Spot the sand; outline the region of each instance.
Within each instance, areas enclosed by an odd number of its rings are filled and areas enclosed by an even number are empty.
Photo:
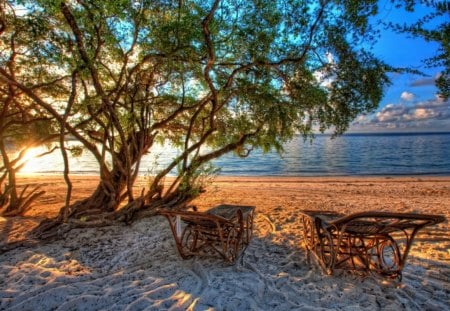
[[[67,238],[33,247],[19,248],[0,255],[0,310],[362,310],[450,310],[450,241],[448,221],[419,233],[404,269],[402,282],[386,282],[377,277],[352,273],[346,270],[336,270],[333,276],[326,275],[303,248],[298,209],[329,209],[349,213],[360,211],[373,210],[443,214],[450,220],[450,177],[405,177],[401,178],[381,177],[278,178],[266,177],[219,177],[207,187],[207,192],[194,202],[201,211],[220,203],[256,205],[257,209],[254,236],[242,260],[233,266],[227,265],[218,257],[199,257],[183,261],[177,252],[166,220],[159,216],[140,220],[128,226],[113,226],[94,229],[71,230]],[[56,214],[64,199],[64,185],[61,177],[22,176],[22,180],[41,185],[47,192],[23,218],[0,218],[0,244],[19,240],[44,217]],[[96,178],[84,176],[74,176],[74,199],[85,197],[95,187]],[[136,187],[137,191],[146,184],[141,180]]]

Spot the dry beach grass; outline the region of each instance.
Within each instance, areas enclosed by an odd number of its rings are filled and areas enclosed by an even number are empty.
[[[220,259],[212,257],[183,260],[177,254],[168,225],[163,217],[144,218],[128,226],[117,226],[71,231],[66,239],[43,244],[38,247],[20,248],[0,255],[0,310],[186,310],[206,310],[355,310],[363,308],[389,310],[444,310],[450,308],[450,241],[448,221],[421,232],[415,240],[401,283],[387,283],[371,276],[363,276],[340,270],[332,276],[325,275],[304,250],[297,210],[302,209],[336,210],[345,213],[372,210],[442,214],[450,220],[450,177],[317,177],[305,178],[271,177],[218,177],[207,188],[207,192],[193,202],[201,211],[221,203],[256,205],[255,235],[247,250],[243,261],[233,266],[224,265]],[[0,218],[0,243],[18,240],[44,217],[56,215],[64,200],[64,184],[61,176],[29,176],[22,179],[28,183],[41,184],[46,193],[23,218]],[[96,178],[87,176],[74,176],[74,200],[87,196],[96,185]],[[136,192],[145,186],[145,180],[140,180],[136,187]]]

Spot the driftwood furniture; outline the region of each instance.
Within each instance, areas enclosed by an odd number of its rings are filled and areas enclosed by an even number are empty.
[[[179,253],[183,259],[189,258],[195,255],[210,253],[215,253],[220,255],[223,259],[229,263],[234,263],[237,258],[244,252],[252,237],[254,206],[223,205],[219,205],[205,212],[198,212],[195,207],[193,211],[167,210],[161,210],[160,214],[166,217],[169,223]]]
[[[420,229],[445,221],[444,216],[436,215],[401,213],[379,212],[374,211],[357,213],[346,216],[339,213],[328,211],[316,211],[306,210],[301,212],[301,220],[303,227],[303,235],[306,248],[313,253],[324,270],[328,274],[332,274],[335,268],[347,268],[369,272],[375,272],[385,277],[401,279],[403,268],[414,239]]]

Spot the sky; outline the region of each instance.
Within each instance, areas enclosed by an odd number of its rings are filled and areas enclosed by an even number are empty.
[[[404,34],[397,34],[383,29],[381,37],[371,52],[389,65],[401,67],[410,67],[424,72],[428,76],[423,76],[412,74],[389,74],[392,84],[386,88],[385,95],[378,108],[374,113],[359,116],[351,126],[348,132],[450,132],[450,101],[445,101],[438,96],[434,81],[443,68],[426,68],[423,60],[436,55],[439,46],[434,42],[428,42],[419,38],[411,38]],[[407,22],[415,19],[418,15],[423,14],[425,10],[418,10],[413,15],[394,9],[388,0],[380,1],[381,5],[380,11],[378,16],[384,20]]]

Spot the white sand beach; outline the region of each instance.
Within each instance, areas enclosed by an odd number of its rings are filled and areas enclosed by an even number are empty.
[[[450,220],[450,177],[355,178],[349,177],[309,178],[221,177],[208,187],[207,192],[194,202],[201,211],[220,203],[256,205],[256,212],[254,236],[242,260],[230,267],[217,257],[200,257],[184,260],[178,255],[167,221],[161,216],[139,220],[131,225],[72,230],[65,239],[33,247],[19,248],[0,255],[0,310],[363,310],[450,310],[450,238],[448,221],[424,230],[417,236],[404,269],[402,282],[386,282],[377,277],[352,273],[346,270],[336,270],[332,277],[324,274],[318,264],[308,255],[303,246],[298,213],[300,209],[334,210],[346,213],[373,210],[441,214]],[[45,216],[55,216],[64,199],[64,185],[61,177],[34,177],[24,181],[41,184],[47,192],[23,218],[0,218],[0,243],[18,240]],[[95,187],[95,178],[77,175],[74,179],[74,199],[85,196]]]

